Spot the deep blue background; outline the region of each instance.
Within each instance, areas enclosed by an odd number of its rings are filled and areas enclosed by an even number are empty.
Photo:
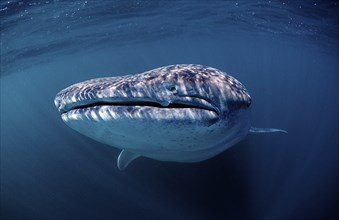
[[[339,203],[339,153],[338,126],[339,76],[338,3],[310,1],[133,1],[0,1],[1,25],[1,219],[251,219],[255,220],[290,219],[337,219]],[[62,121],[53,103],[54,97],[58,91],[73,83],[97,77],[131,74],[174,63],[198,63],[218,68],[236,77],[247,87],[253,99],[252,110],[253,127],[275,127],[288,130],[289,134],[250,134],[245,140],[218,156],[204,162],[191,164],[161,162],[145,158],[137,159],[123,173],[116,168],[117,149],[93,141],[68,128]]]

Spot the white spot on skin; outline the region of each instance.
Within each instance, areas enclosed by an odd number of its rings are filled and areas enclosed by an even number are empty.
[[[77,102],[77,99],[75,95],[73,95],[71,99],[73,103],[74,101],[74,103]]]
[[[139,112],[136,113],[137,118],[139,118],[139,119],[143,117],[143,115]]]
[[[105,108],[101,108],[99,112],[99,116],[103,119],[101,120],[107,121],[111,119],[111,116],[110,116]]]
[[[99,121],[99,118],[95,111],[91,111],[90,116],[91,114],[92,119],[96,120],[94,121]]]
[[[191,109],[189,109],[188,114],[191,119],[195,119],[196,117],[195,111],[194,113]]]
[[[113,110],[112,112],[109,108],[108,111],[109,113],[113,119],[117,119],[117,115]]]
[[[62,114],[61,117],[63,121],[68,122],[68,119],[67,114]]]

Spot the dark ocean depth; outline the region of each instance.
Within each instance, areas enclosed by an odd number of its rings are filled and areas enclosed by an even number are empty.
[[[0,1],[1,55],[0,63],[1,95],[1,161],[0,165],[1,199],[0,220],[33,219],[37,220],[62,219],[154,219],[211,220],[215,219],[244,220],[332,220],[339,219],[339,3],[334,1],[192,1],[164,0],[134,1],[130,0],[44,1]],[[185,163],[163,162],[141,157],[136,160],[124,171],[117,170],[116,161],[120,150],[94,141],[69,128],[62,120],[53,102],[56,94],[62,89],[74,83],[93,78],[139,73],[159,67],[179,63],[190,63],[207,65],[225,71],[238,79],[245,85],[252,97],[252,125],[256,127],[274,127],[287,130],[289,134],[249,134],[246,139],[214,158],[198,163]]]

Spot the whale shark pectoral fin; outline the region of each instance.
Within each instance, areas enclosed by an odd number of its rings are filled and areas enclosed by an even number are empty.
[[[134,160],[140,156],[140,155],[124,150],[122,150],[118,157],[117,161],[117,165],[119,169],[119,170],[123,170]]]
[[[275,132],[288,133],[287,131],[281,129],[271,128],[261,128],[251,127],[249,131],[249,132],[254,133],[271,133]]]

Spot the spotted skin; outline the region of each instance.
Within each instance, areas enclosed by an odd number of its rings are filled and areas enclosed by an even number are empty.
[[[163,96],[167,94],[168,90],[178,90],[179,95],[195,95],[198,97],[204,97],[221,106],[226,102],[229,104],[233,103],[233,107],[245,107],[250,104],[251,100],[250,96],[244,86],[237,80],[233,77],[217,69],[201,65],[187,64],[173,65],[159,68],[138,74],[119,77],[109,77],[93,79],[78,83],[59,92],[55,99],[55,104],[60,112],[64,112],[81,103],[85,103],[90,100],[103,99],[115,99],[116,101],[123,100],[127,97],[139,98],[141,100],[156,100],[165,105],[170,101]]]
[[[249,108],[251,103],[251,98],[246,89],[237,79],[215,68],[193,64],[178,64],[159,68],[138,74],[115,77],[109,77],[93,79],[78,83],[61,90],[55,98],[55,104],[64,122],[75,130],[100,142],[122,149],[118,159],[118,167],[123,170],[133,160],[139,156],[149,157],[157,160],[183,162],[195,162],[205,160],[218,154],[243,139],[250,130]]]

